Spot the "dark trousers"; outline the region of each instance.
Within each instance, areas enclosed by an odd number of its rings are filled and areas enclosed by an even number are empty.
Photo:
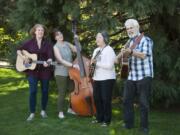
[[[42,92],[41,100],[41,104],[42,110],[46,110],[46,108],[48,100],[48,95],[49,83],[49,79],[40,79],[40,80],[36,77],[30,76],[28,77],[29,87],[29,91],[30,95],[29,98],[29,102],[30,112],[33,113],[35,112],[36,106],[36,98],[38,85],[38,81],[40,81],[41,85],[41,94]]]
[[[124,111],[124,121],[126,125],[126,128],[130,128],[134,127],[134,110],[133,105],[135,96],[138,95],[140,107],[140,124],[141,128],[148,128],[148,121],[149,103],[149,99],[150,95],[151,87],[152,78],[151,77],[147,77],[141,80],[137,81],[135,81],[127,80],[125,84],[124,95],[123,99]]]
[[[94,80],[93,87],[93,93],[96,109],[96,118],[98,121],[99,122],[104,122],[108,124],[111,122],[112,109],[111,105],[112,97],[112,93],[113,87],[115,80],[113,79],[109,79],[111,80],[95,81]]]

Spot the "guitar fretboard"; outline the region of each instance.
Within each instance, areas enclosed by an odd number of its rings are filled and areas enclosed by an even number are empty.
[[[41,61],[37,60],[39,61],[32,61],[32,63],[41,64],[45,64],[43,63],[47,61]],[[48,62],[49,65],[59,65],[59,63],[55,62]]]

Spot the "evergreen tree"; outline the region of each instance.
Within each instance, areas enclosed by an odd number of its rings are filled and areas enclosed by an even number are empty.
[[[180,4],[179,0],[173,0],[169,1],[165,0],[140,0],[142,1],[134,0],[72,0],[16,0],[16,10],[13,9],[10,15],[10,21],[17,30],[29,30],[30,27],[36,23],[42,23],[46,25],[50,31],[55,27],[59,27],[64,34],[66,39],[68,40],[72,39],[71,24],[72,19],[78,19],[78,34],[80,37],[81,43],[83,46],[83,50],[88,55],[92,54],[92,50],[95,45],[95,34],[100,30],[104,29],[109,32],[111,41],[110,42],[114,49],[119,50],[125,42],[127,38],[124,28],[123,24],[127,18],[134,18],[138,19],[141,25],[141,31],[145,31],[145,34],[149,36],[153,39],[154,43],[154,52],[155,74],[155,78],[153,84],[153,101],[162,101],[167,106],[172,103],[176,103],[180,101],[180,84],[179,80],[180,78],[178,73],[180,73],[180,57],[179,53],[180,47],[179,48],[180,40]]]

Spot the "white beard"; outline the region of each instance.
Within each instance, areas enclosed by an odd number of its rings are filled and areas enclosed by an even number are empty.
[[[127,33],[129,37],[129,38],[133,38],[137,36],[139,33],[139,29],[136,27],[134,27],[133,30],[132,30],[128,32]]]
[[[138,34],[135,33],[128,33],[129,38],[133,38]]]

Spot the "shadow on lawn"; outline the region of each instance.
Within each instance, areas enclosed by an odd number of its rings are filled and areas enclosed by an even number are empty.
[[[138,130],[139,120],[139,107],[136,111],[136,123],[135,121],[136,128],[132,130],[126,130],[122,128],[122,105],[120,101],[113,102],[112,117],[112,122],[110,126],[105,128],[98,125],[92,125],[91,122],[92,118],[88,117],[73,116],[69,114],[65,113],[66,118],[62,121],[59,120],[57,116],[58,113],[57,108],[57,94],[55,82],[51,80],[50,87],[49,100],[47,108],[48,118],[47,120],[42,120],[39,114],[41,106],[40,103],[41,95],[40,88],[38,88],[37,99],[37,116],[35,120],[31,123],[27,123],[26,119],[29,113],[28,104],[29,93],[27,81],[24,76],[16,77],[16,74],[12,74],[11,77],[9,73],[8,76],[3,75],[3,78],[0,74],[1,79],[0,82],[0,110],[1,108],[0,115],[0,131],[6,133],[11,133],[11,135],[16,135],[21,133],[21,129],[25,133],[29,133],[33,127],[34,134],[43,135],[39,133],[41,128],[47,133],[51,135],[53,130],[57,134],[60,132],[64,133],[64,135],[68,135],[71,134],[71,131],[76,135],[84,134],[85,131],[88,135],[92,134],[103,135],[140,135]],[[159,111],[152,110],[150,114],[150,135],[179,135],[180,127],[178,127],[180,119],[178,113],[171,113]],[[67,110],[69,102],[68,103],[68,97],[65,103],[65,111]],[[15,129],[16,132],[12,132],[8,129]]]

